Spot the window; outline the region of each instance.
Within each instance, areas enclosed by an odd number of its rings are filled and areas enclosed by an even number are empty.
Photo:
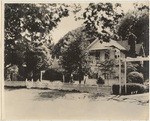
[[[95,55],[96,59],[99,59],[100,57],[100,52],[98,51],[96,51]]]
[[[106,51],[105,54],[105,61],[107,58],[108,60],[110,55],[109,51]]]
[[[116,59],[119,58],[120,53],[119,50],[115,49],[115,57]]]

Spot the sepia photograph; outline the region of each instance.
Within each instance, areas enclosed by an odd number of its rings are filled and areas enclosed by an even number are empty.
[[[149,120],[149,1],[63,1],[59,2],[53,1],[45,1],[40,2],[36,1],[28,2],[3,2],[2,3],[2,39],[3,53],[1,57],[3,66],[3,71],[1,79],[2,81],[2,120]]]

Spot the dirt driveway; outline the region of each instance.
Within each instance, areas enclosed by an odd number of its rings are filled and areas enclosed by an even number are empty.
[[[54,90],[49,90],[31,89],[27,89],[23,88],[25,89],[5,89],[5,111],[4,109],[5,114],[4,116],[6,120],[13,119],[18,119],[16,120],[23,119],[41,119],[45,120],[50,119],[69,119],[96,120],[94,119],[101,120],[99,119],[108,120],[112,119],[115,120],[119,119],[134,120],[147,120],[148,118],[148,103],[149,105],[148,97],[148,93],[135,95],[125,96],[104,95],[100,94],[78,93],[80,92],[65,92]]]

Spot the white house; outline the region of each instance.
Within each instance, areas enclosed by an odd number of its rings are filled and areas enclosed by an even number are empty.
[[[116,55],[118,54],[118,56],[120,51],[120,57],[123,58],[125,57],[126,48],[125,48],[117,42],[113,40],[111,40],[108,42],[101,42],[99,41],[101,40],[97,39],[91,43],[88,47],[89,48],[87,48],[91,56],[93,55],[94,59],[98,59],[100,61],[104,61],[106,59],[114,59],[119,57],[115,56]]]
[[[110,40],[109,42],[101,42],[99,41],[101,40],[97,39],[95,40],[88,46],[87,50],[89,54],[89,57],[91,61],[90,63],[91,67],[91,69],[93,72],[94,73],[99,73],[100,75],[100,68],[98,68],[97,64],[100,62],[104,62],[106,60],[112,59],[117,60],[119,58],[125,58],[126,52],[127,51],[125,47],[124,47],[120,44],[114,40]]]

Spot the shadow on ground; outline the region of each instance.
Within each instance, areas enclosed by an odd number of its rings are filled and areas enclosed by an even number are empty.
[[[4,86],[4,89],[8,91],[16,90],[21,89],[26,89],[26,86],[20,86],[16,87],[10,86]]]

